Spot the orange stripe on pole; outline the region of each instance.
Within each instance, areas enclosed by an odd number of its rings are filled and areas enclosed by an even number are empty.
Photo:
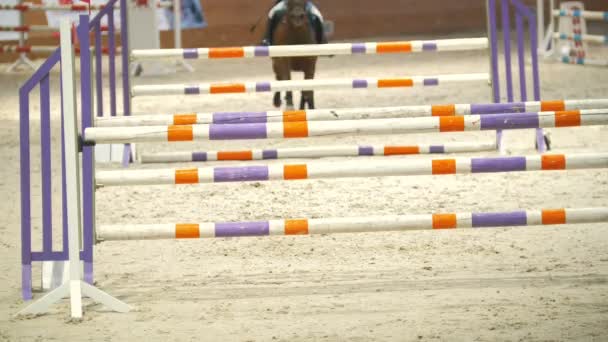
[[[404,155],[419,154],[420,152],[419,147],[417,146],[385,146],[384,149],[384,154],[385,156],[396,155]]]
[[[306,219],[301,219],[299,220],[285,220],[285,224],[284,233],[286,235],[306,235],[309,233],[308,220]]]
[[[180,169],[175,171],[175,184],[194,184],[199,183],[198,169]]]
[[[411,79],[379,79],[377,84],[378,88],[402,87],[412,87],[413,85],[413,80]]]
[[[240,83],[235,83],[237,84],[219,84],[211,85],[210,88],[210,93],[212,94],[233,93],[242,93],[246,92],[246,88],[244,84]]]
[[[181,239],[200,238],[200,232],[199,225],[197,224],[176,224],[175,229],[175,235],[176,239]]]
[[[456,161],[453,159],[446,159],[444,160],[433,160],[432,163],[432,175],[455,174],[456,172]]]
[[[180,141],[193,141],[193,127],[190,125],[170,125],[167,130],[167,140],[171,142]]]
[[[562,154],[558,154],[560,155],[545,155],[541,156],[541,164],[542,170],[565,170],[566,168],[566,160],[564,155]]]
[[[294,110],[292,111],[284,111],[283,114],[283,121],[286,122],[291,122],[306,121],[307,119],[307,115],[306,111],[302,110]]]
[[[226,48],[210,48],[209,51],[209,58],[240,58],[244,57],[245,53],[243,48],[241,47],[228,47]]]
[[[226,151],[222,152],[217,152],[217,157],[218,161],[237,160],[251,160],[253,159],[253,155],[252,151]]]
[[[553,210],[543,210],[542,213],[542,224],[546,225],[565,224],[566,224],[566,213],[564,209],[555,209]]]
[[[440,132],[449,132],[464,131],[465,127],[465,120],[463,116],[443,116],[439,117],[440,125]]]
[[[308,123],[305,121],[298,121],[294,122],[283,122],[283,134],[284,138],[299,138],[308,137]]]
[[[432,108],[432,116],[452,116],[456,115],[456,109],[455,105],[451,104],[452,105],[433,105]]]
[[[176,125],[189,125],[196,124],[197,122],[197,115],[195,114],[175,114],[173,117],[173,124]]]
[[[457,228],[457,218],[456,214],[433,214],[432,218],[433,220],[433,229],[452,229]]]
[[[307,169],[307,165],[305,164],[302,164],[298,165],[285,165],[284,168],[284,180],[290,180],[307,179],[308,177]]]
[[[581,126],[581,118],[580,111],[576,110],[574,111],[559,111],[555,113],[555,127],[562,127]]]
[[[564,111],[565,109],[565,105],[564,101],[560,100],[557,100],[553,101],[541,101],[541,111]]]
[[[386,43],[377,43],[376,48],[376,52],[379,53],[404,53],[411,52],[412,50],[412,46],[410,42],[390,42]]]

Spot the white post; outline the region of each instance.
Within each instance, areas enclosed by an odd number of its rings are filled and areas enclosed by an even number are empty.
[[[79,233],[82,227],[81,212],[79,157],[78,144],[78,132],[76,114],[76,91],[74,73],[74,51],[71,39],[71,23],[68,18],[61,22],[60,29],[63,98],[62,103],[65,115],[64,120],[63,132],[65,137],[66,175],[67,210],[69,269],[70,274],[69,281],[47,294],[18,313],[18,315],[33,314],[41,314],[47,312],[51,305],[68,296],[70,297],[71,309],[71,318],[81,319],[82,315],[82,296],[85,295],[115,311],[126,312],[130,309],[128,305],[91,285],[81,280]]]
[[[182,45],[182,39],[181,32],[182,28],[181,21],[181,0],[173,0],[174,28],[173,26],[174,34],[174,49],[181,49]],[[189,72],[193,72],[194,68],[184,60],[180,58],[176,62],[178,66],[180,65]]]

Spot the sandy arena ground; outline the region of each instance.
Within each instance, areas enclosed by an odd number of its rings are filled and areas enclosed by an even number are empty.
[[[608,337],[608,233],[606,224],[521,228],[291,237],[220,239],[209,241],[151,241],[102,243],[95,248],[96,285],[134,306],[129,314],[115,314],[95,304],[87,305],[83,322],[70,322],[67,301],[54,307],[51,314],[35,318],[13,318],[14,314],[24,306],[20,294],[18,86],[28,77],[28,73],[14,75],[0,74],[0,160],[1,211],[5,223],[0,226],[0,341],[341,341],[371,341],[439,340],[454,341],[606,341]],[[314,218],[463,211],[493,211],[540,208],[608,206],[608,175],[605,170],[446,176],[363,178],[285,182],[108,188],[97,191],[97,223],[145,223],[253,220],[306,217]],[[318,78],[426,75],[488,71],[488,57],[482,52],[324,58],[319,61]],[[422,89],[317,91],[317,104],[319,108],[381,106],[414,104],[488,102],[491,90],[484,84],[464,84]],[[346,143],[401,143],[491,140],[494,133],[473,133],[332,137],[304,140],[139,145],[140,152],[273,146],[301,146]],[[608,98],[608,69],[542,64],[543,98]],[[142,97],[133,99],[134,113],[270,109],[271,95]],[[271,78],[269,60],[194,62],[197,72],[147,76],[136,79],[135,84],[186,83],[225,80],[267,80]],[[556,152],[588,152],[608,150],[607,127],[550,130]],[[533,131],[505,133],[508,154],[534,154]],[[52,79],[55,157],[59,140],[58,73]],[[33,215],[39,230],[40,201],[35,199]],[[132,169],[170,167],[176,165],[133,165]],[[32,129],[32,141],[39,143],[38,121]],[[36,173],[39,167],[38,148],[32,161]],[[36,95],[31,102],[34,114],[39,107]],[[39,176],[33,178],[34,189],[39,192]],[[106,165],[102,168],[118,169],[118,165]],[[364,163],[374,158],[359,158]]]

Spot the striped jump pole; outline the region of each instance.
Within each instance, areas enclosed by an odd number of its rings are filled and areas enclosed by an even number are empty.
[[[165,58],[206,59],[247,58],[264,57],[288,57],[334,55],[382,54],[432,52],[480,50],[489,48],[488,38],[475,38],[432,40],[400,41],[392,42],[378,42],[296,45],[272,46],[258,46],[215,48],[168,49],[133,50],[131,56],[136,59]]]
[[[56,46],[35,46],[13,45],[0,45],[0,54],[19,53],[43,53],[48,54],[52,53],[59,48]],[[108,47],[102,47],[102,54],[107,55],[110,51]],[[75,48],[75,53],[80,53],[80,48]],[[115,49],[116,52],[120,52],[120,46]],[[95,48],[91,48],[91,51],[95,51]]]
[[[478,82],[489,84],[490,78],[488,74],[479,73],[477,74],[463,74],[428,76],[421,76],[402,78],[391,78],[385,79],[371,78],[349,79],[307,80],[274,81],[227,83],[208,83],[193,85],[176,84],[158,85],[146,85],[132,86],[131,96],[188,95],[211,94],[246,93],[311,90],[346,89],[402,88],[429,86],[436,86],[444,84]]]
[[[298,121],[240,124],[176,125],[168,126],[118,127],[92,127],[85,130],[84,141],[88,143],[134,143],[138,142],[230,140],[300,138],[337,135],[400,134],[457,132],[472,131],[567,127],[598,125],[608,124],[608,109],[593,109],[588,110],[527,113],[515,113],[484,115],[426,117],[333,121]]]
[[[54,27],[42,25],[25,25],[23,26],[0,26],[0,31],[9,32],[46,32],[59,33],[58,29]],[[108,32],[108,26],[102,24],[101,29],[102,32]]]
[[[527,156],[483,158],[466,158],[419,160],[397,159],[370,161],[363,163],[359,161],[305,163],[297,164],[278,164],[251,166],[223,167],[211,167],[184,169],[100,171],[96,173],[97,186],[114,186],[211,183],[258,181],[367,177],[433,175],[490,173],[587,169],[608,168],[608,153],[591,153],[589,154],[554,154]]]
[[[569,17],[582,18],[588,20],[604,21],[608,22],[608,12],[599,11],[577,10],[553,10],[553,15],[556,17]]]
[[[171,152],[151,154],[141,154],[141,163],[199,162],[216,161],[237,161],[300,158],[375,156],[456,153],[487,151],[496,150],[496,142],[484,142],[482,143],[449,143],[433,145],[428,144],[408,145],[366,145],[322,146],[293,148],[261,149],[234,151],[179,152]]]
[[[608,207],[598,207],[596,208],[572,208],[529,210],[521,210],[504,212],[456,213],[443,213],[420,215],[390,215],[363,217],[344,217],[338,218],[270,220],[250,222],[194,223],[130,225],[101,225],[96,229],[98,241],[174,239],[189,239],[235,237],[328,234],[428,230],[530,226],[574,224],[586,224],[608,222]]]
[[[17,53],[51,53],[57,50],[59,48],[56,46],[40,46],[18,45],[0,45],[0,54]]]
[[[53,4],[45,4],[21,3],[16,5],[0,4],[0,10],[6,10],[26,12],[29,11],[47,11],[49,10],[58,11],[85,12],[90,11],[99,11],[105,8],[105,5],[74,4],[69,5]],[[173,6],[172,2],[157,2],[156,5],[157,8],[169,8]],[[114,8],[119,9],[118,5]]]
[[[582,100],[561,100],[506,103],[472,104],[448,104],[362,108],[324,109],[293,111],[237,112],[194,113],[180,114],[157,114],[111,117],[97,117],[95,123],[97,127],[155,126],[174,125],[258,123],[273,122],[351,120],[392,118],[401,118],[435,116],[474,115],[549,111],[566,111],[582,109],[608,108],[608,99],[586,99]]]
[[[587,42],[591,43],[608,45],[608,35],[603,36],[601,35],[596,35],[582,34],[584,35],[576,34],[571,34],[559,33],[555,32],[554,35],[554,39],[564,40],[568,40],[578,42]]]

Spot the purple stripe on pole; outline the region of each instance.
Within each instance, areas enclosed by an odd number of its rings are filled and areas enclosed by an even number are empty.
[[[433,154],[441,154],[445,153],[445,146],[441,145],[431,145],[430,148],[430,153]]]
[[[200,94],[200,88],[197,86],[187,86],[189,87],[185,87],[184,92],[187,95]]]
[[[471,104],[471,114],[483,114],[506,113],[518,113],[525,112],[526,107],[524,102],[515,102],[513,103],[506,103],[484,104]]]
[[[198,50],[194,48],[191,48],[187,49],[183,49],[183,58],[188,59],[195,59],[199,58]]]
[[[205,152],[193,152],[192,155],[192,161],[197,162],[203,162],[207,161],[207,153]]]
[[[496,158],[471,158],[471,172],[474,173],[508,172],[511,171],[526,171],[526,157],[498,157]]]
[[[254,55],[257,57],[265,57],[269,56],[269,47],[265,46],[256,46],[254,49]]]
[[[212,124],[232,124],[255,123],[267,123],[267,112],[218,112],[213,114]]]
[[[480,126],[482,130],[516,129],[529,128],[539,128],[539,117],[537,113],[517,113],[513,114],[481,115]]]
[[[209,130],[209,135],[211,140],[224,140],[247,139],[263,139],[267,138],[267,133],[266,124],[262,123],[254,123],[250,124],[211,124]]]
[[[368,83],[367,80],[355,79],[354,81],[353,79],[352,86],[354,88],[366,88],[368,87]]]
[[[353,54],[357,54],[366,53],[366,45],[363,43],[353,43],[351,47],[351,51]]]
[[[374,150],[372,146],[359,146],[358,153],[361,156],[373,156],[374,154]]]
[[[433,42],[429,42],[427,43],[423,43],[422,50],[425,51],[437,51],[438,49],[437,44]]]
[[[265,181],[269,180],[269,172],[267,166],[249,166],[245,167],[218,167],[214,169],[214,182],[230,182],[253,181]]]
[[[32,298],[32,268],[31,264],[26,265],[22,263],[22,298],[25,300],[31,300]]]
[[[215,237],[231,237],[254,236],[265,236],[269,235],[269,221],[264,221],[262,222],[247,222],[225,223],[215,223]]]
[[[93,284],[93,263],[89,261],[85,261],[84,263],[83,261],[83,280],[88,283],[91,284]]]
[[[523,226],[527,225],[527,216],[525,211],[518,211],[514,212],[490,213],[472,213],[472,225],[474,228],[485,227],[518,226]]]
[[[439,79],[435,78],[427,78],[429,79],[424,79],[424,86],[435,86],[439,85]]]
[[[271,91],[271,86],[270,82],[257,82],[256,85],[256,92],[267,92]]]
[[[262,155],[263,155],[263,159],[278,159],[278,151],[276,150],[263,150]]]

